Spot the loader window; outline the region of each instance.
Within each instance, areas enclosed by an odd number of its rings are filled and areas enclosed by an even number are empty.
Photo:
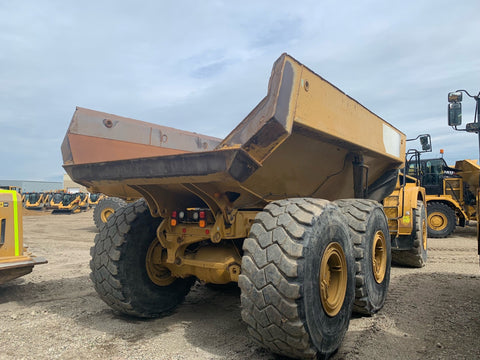
[[[443,193],[443,187],[444,169],[446,165],[443,159],[433,159],[429,160],[425,160],[421,162],[422,178],[422,186],[426,189],[426,193],[430,195],[439,195]]]

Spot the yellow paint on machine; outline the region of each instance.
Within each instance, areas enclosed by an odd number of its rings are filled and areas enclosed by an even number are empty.
[[[20,225],[22,220],[22,215],[19,211],[19,207],[18,205],[21,200],[20,194],[13,190],[0,190],[0,216],[1,226],[6,228],[1,229],[4,238],[3,243],[0,247],[0,257],[9,256],[20,256],[23,245],[23,233]],[[5,239],[13,239],[13,246]]]

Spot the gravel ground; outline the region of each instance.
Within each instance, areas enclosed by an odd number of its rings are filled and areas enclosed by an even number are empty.
[[[152,320],[138,320],[117,315],[98,298],[89,279],[89,251],[96,233],[91,212],[68,215],[46,215],[37,213],[24,217],[24,240],[33,253],[47,258],[50,263],[36,267],[32,274],[0,286],[0,359],[201,359],[282,359],[261,349],[251,341],[241,320],[239,292],[236,287],[219,290],[196,284],[182,305],[170,316]],[[353,317],[341,348],[332,359],[480,359],[480,271],[476,249],[475,226],[457,230],[454,236],[447,239],[429,239],[429,258],[427,266],[421,269],[393,267],[390,289],[384,309],[373,317]]]

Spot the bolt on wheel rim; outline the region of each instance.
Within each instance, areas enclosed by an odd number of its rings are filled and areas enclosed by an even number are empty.
[[[347,267],[345,255],[342,247],[338,242],[333,242],[328,245],[324,252],[320,266],[320,275],[319,279],[320,287],[320,297],[323,308],[327,315],[332,317],[338,314],[343,304],[345,297],[347,285]]]
[[[375,233],[372,250],[372,268],[374,277],[377,283],[381,283],[385,277],[387,266],[387,251],[386,240],[383,232],[379,230]]]

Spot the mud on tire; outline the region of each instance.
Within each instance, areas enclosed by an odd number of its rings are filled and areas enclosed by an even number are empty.
[[[355,296],[355,300],[353,310],[356,313],[371,315],[377,312],[383,307],[389,287],[391,263],[391,245],[387,219],[383,210],[383,206],[374,200],[362,199],[346,199],[335,201],[348,220],[349,229],[354,248],[356,267],[355,281],[356,285]]]
[[[336,205],[325,200],[299,198],[276,201],[271,203],[257,215],[249,236],[243,243],[244,255],[242,259],[242,272],[239,279],[239,286],[241,290],[242,319],[247,323],[249,333],[260,344],[275,353],[296,358],[314,358],[318,356],[328,356],[338,348],[348,327],[355,294],[354,273],[354,257],[346,220]],[[327,269],[329,276],[323,277]],[[328,285],[325,279],[332,280]]]
[[[95,237],[95,245],[91,248],[90,275],[96,290],[101,299],[114,310],[132,316],[148,318],[160,316],[170,311],[182,301],[193,284],[194,278],[176,279],[170,284],[166,286],[159,286],[152,282],[147,272],[146,264],[147,252],[152,241],[156,241],[156,230],[162,219],[152,217],[144,200],[143,199],[121,208],[110,217],[105,225]]]

